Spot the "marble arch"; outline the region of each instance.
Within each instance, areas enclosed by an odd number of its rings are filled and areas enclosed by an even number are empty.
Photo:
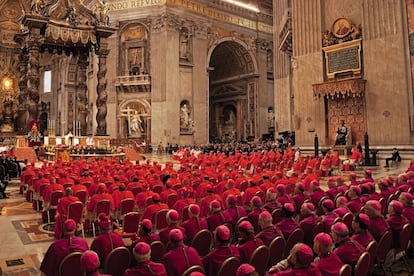
[[[233,37],[227,37],[219,40],[211,47],[208,55],[209,65],[208,69],[209,75],[209,123],[210,127],[209,132],[209,141],[215,141],[228,142],[246,140],[250,136],[257,136],[256,127],[258,119],[257,114],[254,109],[249,108],[249,106],[256,107],[257,95],[257,65],[255,56],[246,43]]]

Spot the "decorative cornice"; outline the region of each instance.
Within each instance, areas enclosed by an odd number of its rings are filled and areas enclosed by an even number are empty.
[[[151,31],[155,33],[160,32],[166,31],[167,30],[174,30],[179,31],[183,25],[183,21],[178,15],[170,13],[165,13],[158,16],[152,18],[150,26],[151,27]]]
[[[313,93],[315,98],[318,98],[326,96],[334,98],[339,97],[345,98],[346,97],[363,97],[365,93],[365,88],[366,80],[362,79],[346,79],[348,80],[335,81],[316,84],[313,84]]]

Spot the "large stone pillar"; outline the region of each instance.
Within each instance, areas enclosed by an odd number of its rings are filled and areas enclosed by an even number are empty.
[[[39,51],[41,40],[40,29],[36,28],[32,28],[28,38],[27,47],[28,45],[28,70],[27,74],[28,78],[27,84],[28,98],[28,102],[29,122],[38,119],[40,94],[39,96],[39,61],[40,55]]]
[[[97,124],[96,135],[101,136],[107,136],[107,125],[106,121],[107,109],[107,93],[106,89],[107,81],[105,76],[107,72],[106,61],[108,55],[110,51],[107,47],[107,43],[101,41],[100,47],[97,51],[99,61],[98,62],[98,67],[97,77],[98,81],[97,88],[97,96],[96,103],[97,111],[96,118]]]
[[[151,90],[151,123],[153,127],[151,129],[151,142],[154,146],[161,142],[165,145],[169,142],[175,143],[180,135],[179,104],[178,92],[180,88],[179,55],[179,30],[182,24],[181,20],[177,15],[165,13],[152,19],[151,26],[151,36],[150,45],[157,45],[151,48],[151,81],[152,85]]]
[[[27,76],[28,68],[28,58],[29,60],[27,48],[24,46],[21,50],[19,57],[19,67],[20,77],[18,82],[19,90],[18,102],[17,111],[16,126],[16,130],[17,134],[24,135],[22,134],[27,134],[28,129],[27,120],[28,115],[27,110],[27,99],[28,95],[27,88],[28,78],[27,80],[28,74]]]
[[[194,133],[194,144],[201,144],[208,143],[209,139],[209,98],[208,75],[207,69],[208,65],[207,56],[208,46],[207,33],[209,26],[207,23],[198,23],[195,27],[195,35],[193,41],[193,61],[194,65],[193,70],[193,115],[195,132]]]
[[[80,134],[83,136],[87,135],[87,123],[86,119],[88,111],[87,110],[88,101],[87,94],[88,89],[87,84],[87,69],[89,64],[88,57],[88,51],[82,51],[79,56],[78,62],[79,70],[78,82],[77,91],[77,109],[78,119],[80,126]]]

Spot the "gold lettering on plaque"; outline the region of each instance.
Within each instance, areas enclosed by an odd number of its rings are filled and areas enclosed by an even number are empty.
[[[139,8],[144,8],[153,6],[166,5],[177,7],[205,16],[218,20],[243,27],[260,31],[267,33],[273,33],[273,26],[262,22],[257,22],[257,21],[239,17],[226,12],[219,11],[193,0],[127,0],[123,1],[117,1],[109,3],[109,8],[111,12],[115,12],[125,10]]]

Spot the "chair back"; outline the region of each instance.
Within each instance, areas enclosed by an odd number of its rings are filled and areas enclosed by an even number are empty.
[[[320,221],[321,222],[319,222],[313,227],[312,232],[312,237],[311,244],[307,244],[309,245],[313,245],[313,240],[317,234],[318,234],[324,231],[325,227],[325,224],[324,223]],[[305,240],[307,239],[305,238],[304,238]]]
[[[189,219],[190,218],[189,215],[188,211],[189,207],[189,205],[185,206],[182,210],[181,217],[182,222],[183,222]]]
[[[269,259],[270,254],[269,249],[266,245],[262,245],[260,246],[254,250],[253,254],[251,255],[249,263],[254,267],[259,276],[264,276],[266,271],[267,266]]]
[[[359,258],[355,267],[354,276],[364,276],[368,275],[370,262],[370,256],[368,252],[364,252]]]
[[[80,275],[84,275],[84,271],[82,267],[80,259],[81,259],[82,253],[78,252],[72,252],[64,257],[60,263],[59,266],[59,276],[67,276]]]
[[[392,236],[390,232],[388,231],[384,233],[380,240],[378,244],[376,258],[376,263],[379,264],[383,264],[385,261],[386,256],[389,251],[390,251],[392,243]]]
[[[286,257],[288,256],[290,251],[293,247],[294,245],[303,241],[304,237],[304,233],[302,229],[300,228],[296,228],[289,236],[287,240],[284,255]]]
[[[153,203],[152,196],[150,196],[146,198],[145,203],[145,208],[152,204]]]
[[[284,238],[280,236],[273,239],[269,246],[269,267],[276,265],[279,262],[283,259],[284,255],[285,248],[286,246],[286,242]]]
[[[65,182],[67,183],[63,183],[62,185],[64,189],[69,188],[73,187],[72,186],[72,183],[70,182]]]
[[[128,234],[129,233],[133,234],[137,233],[139,229],[139,225],[140,217],[141,215],[137,212],[130,212],[125,215],[123,222],[122,230],[123,232]]]
[[[202,266],[198,265],[194,265],[188,268],[183,272],[182,276],[188,276],[193,272],[200,272],[204,274],[205,274],[204,268]]]
[[[352,274],[352,267],[348,264],[344,264],[341,268],[339,272],[339,276],[351,276]]]
[[[80,201],[84,204],[86,204],[87,199],[88,195],[88,194],[86,190],[80,190],[76,192],[75,195],[75,196],[79,198]]]
[[[236,272],[238,268],[241,264],[239,258],[235,257],[229,257],[223,262],[218,272],[217,276],[225,276],[236,275]]]
[[[109,215],[110,211],[110,201],[105,199],[106,200],[101,200],[96,203],[96,205],[95,210],[96,210],[95,214],[98,215],[101,213],[106,213],[104,214]]]
[[[172,207],[178,199],[178,195],[174,193],[173,194],[169,194],[167,198],[167,205],[170,207],[168,208],[172,208]]]
[[[193,238],[191,244],[191,246],[195,248],[200,256],[204,256],[208,254],[212,245],[213,240],[213,236],[211,232],[210,231],[206,229],[201,229]]]
[[[151,190],[156,193],[160,194],[164,189],[165,188],[161,185],[157,185],[153,186]]]
[[[82,218],[84,205],[83,204],[81,201],[76,201],[69,204],[67,210],[67,219],[72,219],[78,224],[80,223]]]
[[[104,273],[107,274],[114,276],[121,276],[125,273],[124,272],[130,265],[132,257],[130,251],[125,247],[117,247],[112,250],[108,255],[105,260],[104,267]]]
[[[159,241],[155,241],[151,243],[151,261],[159,263],[163,262],[162,261],[162,256],[164,255],[165,251],[165,247],[163,243]]]
[[[155,216],[155,229],[159,229],[158,230],[168,226],[167,217],[167,212],[170,210],[166,209],[164,209],[159,211],[158,211]]]
[[[143,191],[143,188],[139,186],[132,188],[131,192],[133,193],[134,197],[139,193]]]
[[[281,221],[282,218],[281,215],[282,210],[278,208],[278,209],[273,210],[271,216],[272,214],[272,223],[275,224]]]
[[[400,250],[401,252],[405,252],[408,248],[411,238],[413,226],[409,223],[408,223],[404,225],[400,233]]]
[[[370,258],[369,271],[371,275],[373,270],[376,258],[377,253],[377,249],[378,245],[376,241],[374,240],[368,244],[367,248],[367,252],[370,254]]]
[[[347,213],[343,216],[342,221],[348,228],[348,229],[352,229],[352,223],[354,215],[350,212]]]
[[[53,206],[57,206],[59,199],[63,197],[63,192],[58,190],[56,190],[51,192],[50,201],[50,205]]]
[[[120,216],[122,216],[130,212],[134,212],[135,200],[131,198],[124,198],[126,199],[121,200],[120,205]]]

